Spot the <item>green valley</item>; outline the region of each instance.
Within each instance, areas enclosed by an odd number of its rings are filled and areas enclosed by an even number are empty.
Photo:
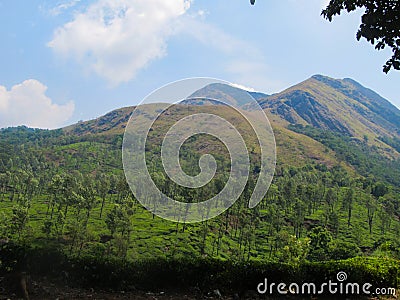
[[[319,282],[344,270],[355,283],[367,280],[376,285],[400,287],[400,110],[374,92],[349,79],[340,80],[317,75],[280,93],[271,95],[257,93],[256,99],[268,116],[274,131],[277,149],[277,164],[273,181],[261,203],[252,210],[247,206],[259,172],[259,148],[250,127],[238,121],[224,106],[187,104],[182,106],[174,117],[186,111],[214,113],[236,121],[251,153],[251,174],[245,190],[237,202],[219,217],[197,224],[175,223],[161,219],[142,207],[131,192],[125,178],[121,160],[124,129],[134,108],[128,107],[116,110],[96,119],[82,122],[58,130],[45,130],[19,127],[0,129],[0,268],[2,273],[23,272],[39,276],[49,274],[68,284],[109,289],[177,289],[181,286],[194,287],[205,293],[218,289],[227,295],[254,289],[267,276],[276,280],[289,279],[293,281],[312,280]],[[210,198],[221,190],[226,182],[230,164],[228,154],[223,144],[208,136],[199,135],[185,142],[180,158],[185,172],[194,175],[199,172],[198,159],[204,153],[213,154],[218,166],[216,177],[204,188],[195,190],[174,185],[162,169],[159,150],[163,133],[173,120],[164,115],[150,132],[146,156],[152,178],[164,193],[184,201],[195,202]],[[52,265],[40,266],[50,260]]]

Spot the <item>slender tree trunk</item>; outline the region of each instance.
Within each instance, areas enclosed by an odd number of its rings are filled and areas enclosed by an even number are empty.
[[[348,213],[348,227],[350,227],[351,223],[352,210],[349,206]]]
[[[102,218],[102,215],[105,202],[106,198],[107,197],[103,197],[102,200],[101,209],[100,214],[100,218]]]

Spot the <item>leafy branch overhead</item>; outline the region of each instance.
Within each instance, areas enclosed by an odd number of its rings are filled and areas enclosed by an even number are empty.
[[[361,24],[356,36],[358,41],[362,38],[364,38],[373,45],[375,45],[375,49],[381,50],[389,46],[392,50],[393,54],[383,67],[383,72],[388,73],[391,69],[400,70],[400,2],[397,0],[331,0],[326,9],[322,11],[322,16],[332,22],[333,17],[340,14],[343,10],[350,12],[363,7],[365,11],[361,19]]]

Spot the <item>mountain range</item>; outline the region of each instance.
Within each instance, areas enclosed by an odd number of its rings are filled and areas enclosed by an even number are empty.
[[[257,101],[269,118],[276,137],[278,160],[297,165],[302,164],[304,160],[312,160],[331,165],[337,164],[344,161],[348,167],[353,168],[349,162],[338,154],[336,150],[328,147],[319,139],[305,132],[304,128],[312,128],[319,131],[337,135],[348,143],[361,147],[363,143],[384,157],[395,161],[400,156],[400,110],[375,92],[348,78],[342,79],[335,79],[320,75],[315,75],[310,78],[283,91],[275,94],[269,95],[258,92],[249,92]],[[115,110],[95,119],[75,124],[62,129],[65,134],[81,136],[94,135],[122,135],[134,107],[133,106]],[[209,94],[211,88],[220,98],[224,96],[224,89],[222,85],[205,87]],[[246,105],[246,103],[233,103],[237,105]],[[237,92],[246,92],[241,89]],[[226,96],[227,102],[231,100]]]
[[[372,138],[382,135],[393,137],[400,137],[400,110],[388,101],[373,91],[348,78],[342,79],[335,79],[320,75],[315,75],[310,78],[283,91],[272,95],[256,92],[249,92],[259,103],[263,109],[271,115],[276,116],[285,124],[298,124],[309,125],[323,129],[327,129],[355,137],[362,137],[366,135]],[[97,133],[120,128],[120,133],[134,108],[134,106],[118,109],[96,119],[66,127],[65,131],[80,134]],[[224,92],[221,85],[213,90],[219,89],[220,94]],[[80,128],[87,128],[82,132]]]
[[[176,121],[195,113],[213,113],[232,123],[243,138],[249,153],[250,166],[245,187],[236,202],[222,214],[206,221],[193,224],[169,222],[157,216],[157,212],[147,210],[136,197],[144,195],[146,201],[153,199],[146,183],[139,184],[137,193],[131,193],[123,168],[121,157],[125,131],[135,106],[117,109],[95,119],[81,122],[55,130],[46,130],[23,127],[0,129],[0,242],[10,240],[44,247],[53,246],[66,257],[83,259],[68,265],[82,266],[86,275],[78,278],[92,278],[96,283],[98,276],[105,276],[104,282],[109,282],[110,269],[97,268],[102,262],[121,261],[116,270],[128,261],[138,261],[145,272],[130,271],[138,276],[132,283],[147,277],[153,285],[154,277],[148,276],[147,259],[156,262],[154,275],[175,265],[181,278],[186,278],[188,268],[181,268],[180,262],[192,258],[205,273],[205,278],[212,278],[209,267],[203,268],[203,258],[213,258],[224,269],[223,274],[239,274],[219,263],[240,261],[245,263],[245,277],[238,275],[238,281],[247,280],[246,288],[257,286],[248,276],[260,268],[259,262],[273,262],[279,273],[281,269],[277,262],[286,264],[292,270],[310,270],[292,268],[308,262],[318,262],[314,279],[323,278],[320,262],[328,262],[326,269],[332,274],[331,261],[375,255],[378,266],[352,260],[338,262],[337,268],[357,273],[357,267],[377,274],[380,279],[394,277],[398,281],[397,270],[378,265],[389,258],[395,259],[392,264],[398,268],[400,255],[400,110],[373,91],[350,79],[337,79],[316,75],[279,93],[269,95],[259,92],[249,92],[227,84],[206,85],[188,96],[181,104],[163,112],[148,132],[144,146],[146,165],[152,179],[161,192],[171,198],[192,203],[207,201],[224,189],[233,166],[225,145],[210,135],[195,135],[184,141],[179,152],[180,165],[187,175],[196,176],[201,172],[200,157],[204,154],[212,154],[217,166],[212,180],[196,189],[176,184],[166,172],[160,155],[163,136]],[[256,207],[249,208],[251,197],[262,175],[260,148],[252,127],[240,118],[238,113],[215,99],[251,113],[256,107],[262,109],[268,117],[275,136],[276,152],[276,166],[274,176],[267,192]],[[157,105],[150,104],[137,112],[139,123],[153,118],[147,112],[157,111]],[[138,179],[144,174],[139,168],[132,168]],[[164,273],[162,279],[177,278],[176,274]],[[171,265],[157,264],[171,258]],[[63,274],[64,266],[58,266],[57,274]],[[380,273],[385,268],[392,276]],[[193,268],[196,285],[198,272]],[[90,269],[83,263],[88,258]],[[120,281],[129,273],[124,271]]]

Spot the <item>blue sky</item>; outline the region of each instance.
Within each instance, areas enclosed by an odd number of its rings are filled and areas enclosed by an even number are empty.
[[[94,118],[116,108],[137,104],[144,97],[155,89],[172,81],[190,77],[213,77],[236,83],[268,94],[278,92],[315,74],[321,74],[337,78],[349,77],[376,91],[400,108],[399,84],[400,72],[392,71],[387,75],[382,72],[382,66],[390,55],[390,50],[378,52],[365,41],[356,42],[355,36],[360,20],[361,12],[343,14],[330,23],[320,16],[321,9],[327,4],[327,0],[257,0],[256,5],[251,7],[248,0],[76,0],[58,0],[0,1],[0,32],[2,40],[0,51],[0,127],[23,125],[46,128],[56,128],[82,120]]]

